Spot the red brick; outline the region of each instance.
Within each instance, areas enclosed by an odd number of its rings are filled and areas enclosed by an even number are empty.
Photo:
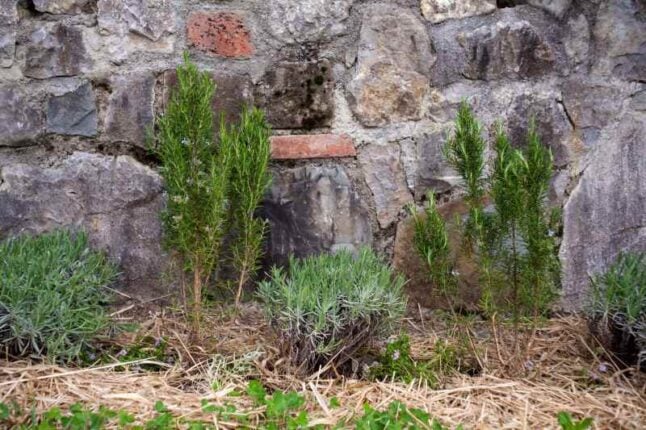
[[[254,48],[250,38],[250,33],[246,26],[242,17],[238,14],[231,12],[211,12],[204,11],[193,13],[189,16],[187,26],[187,35],[189,43],[197,48],[210,54],[227,57],[248,57],[253,54]]]
[[[347,135],[321,134],[319,135],[303,135],[275,136],[271,138],[271,144],[272,158],[285,160],[294,159],[328,158],[355,157],[356,153],[352,139]]]

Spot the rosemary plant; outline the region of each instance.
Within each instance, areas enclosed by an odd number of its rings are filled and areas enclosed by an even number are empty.
[[[558,269],[553,242],[548,226],[549,215],[546,206],[546,196],[552,172],[552,158],[550,150],[541,144],[532,120],[528,134],[528,142],[526,150],[513,149],[501,124],[497,125],[495,146],[496,154],[491,182],[491,193],[496,210],[493,221],[486,232],[490,256],[500,271],[497,282],[485,284],[485,298],[499,297],[507,299],[507,303],[489,301],[490,312],[500,311],[511,312],[516,323],[521,316],[535,317],[547,311],[555,296],[555,273]]]
[[[231,203],[231,223],[235,235],[231,247],[232,263],[237,272],[238,284],[235,302],[238,307],[244,287],[258,270],[258,262],[262,249],[262,243],[266,231],[267,221],[254,216],[270,183],[271,178],[268,168],[270,158],[269,129],[262,111],[255,108],[250,110],[244,109],[239,125],[228,127],[221,123],[220,139],[223,150],[228,151],[232,162],[229,195]]]
[[[423,260],[429,273],[431,282],[436,286],[445,297],[452,308],[457,287],[456,279],[453,273],[453,263],[450,253],[448,236],[445,222],[437,208],[433,194],[429,192],[427,196],[427,201],[424,212],[424,216],[420,216],[415,206],[411,204],[408,208],[414,223],[414,236],[413,240],[417,253]]]
[[[486,142],[482,136],[481,126],[475,117],[467,101],[463,100],[459,107],[453,136],[448,141],[444,148],[445,157],[450,165],[454,168],[463,180],[465,185],[466,191],[465,201],[469,208],[469,216],[464,235],[469,252],[473,251],[479,239],[483,215],[482,206],[482,201],[485,194],[485,181],[484,174]]]
[[[227,231],[229,211],[229,181],[231,169],[231,154],[214,144],[212,102],[216,86],[207,72],[200,72],[185,54],[184,65],[177,67],[178,87],[172,94],[165,114],[159,119],[156,151],[161,161],[161,170],[168,196],[167,207],[163,215],[166,244],[177,253],[185,270],[192,274],[192,299],[195,328],[199,329],[201,314],[203,286],[207,285],[220,260],[224,237]]]

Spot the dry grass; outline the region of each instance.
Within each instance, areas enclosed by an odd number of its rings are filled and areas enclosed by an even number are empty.
[[[557,411],[566,410],[577,416],[592,416],[598,429],[642,429],[646,420],[646,390],[643,375],[605,371],[595,349],[589,346],[584,323],[575,317],[564,317],[551,320],[542,328],[517,339],[507,330],[492,332],[487,324],[478,322],[463,326],[447,326],[435,318],[403,321],[402,329],[410,333],[414,356],[421,358],[430,355],[437,339],[447,339],[472,351],[472,362],[483,368],[479,376],[453,375],[444,380],[441,389],[432,389],[423,385],[314,377],[307,381],[294,378],[271,346],[271,335],[257,307],[249,306],[237,317],[210,317],[201,339],[191,339],[182,323],[159,314],[142,324],[139,335],[166,336],[179,359],[174,365],[162,364],[166,370],[158,373],[131,370],[143,364],[140,360],[129,365],[130,371],[115,371],[115,365],[78,369],[23,362],[1,362],[0,367],[0,401],[16,401],[22,405],[34,405],[38,411],[79,402],[92,406],[104,405],[116,409],[127,409],[143,420],[154,415],[153,406],[156,400],[162,400],[174,414],[191,419],[214,419],[201,413],[200,401],[205,399],[214,404],[232,403],[252,416],[260,414],[246,397],[228,397],[233,390],[244,391],[248,378],[261,379],[267,387],[300,391],[308,397],[313,424],[332,424],[360,413],[366,401],[381,409],[394,400],[424,409],[451,427],[463,422],[467,429],[555,429]],[[342,407],[334,410],[327,407],[332,396],[339,398]],[[217,423],[223,428],[233,427],[232,423]],[[215,391],[212,387],[213,381],[219,381]],[[520,354],[523,360],[513,359]]]

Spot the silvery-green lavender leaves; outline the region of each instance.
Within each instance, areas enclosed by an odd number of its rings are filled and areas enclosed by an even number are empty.
[[[337,369],[349,360],[356,351],[365,346],[370,339],[387,331],[403,314],[405,307],[403,292],[404,278],[398,276],[369,249],[362,249],[357,256],[345,250],[333,255],[324,254],[299,260],[292,257],[288,270],[277,268],[272,269],[270,281],[261,282],[258,294],[265,304],[268,317],[281,336],[284,352],[295,366],[305,373],[313,372],[329,363],[335,365]]]
[[[53,361],[68,361],[78,358],[95,335],[107,326],[107,320],[103,307],[108,297],[107,287],[117,278],[117,268],[109,262],[103,254],[90,250],[86,234],[58,231],[34,237],[26,235],[8,239],[0,243],[0,348],[18,356],[46,356]]]

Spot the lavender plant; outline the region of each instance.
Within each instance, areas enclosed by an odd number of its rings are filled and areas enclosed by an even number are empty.
[[[271,273],[271,279],[260,283],[258,295],[264,303],[267,316],[280,336],[283,352],[302,373],[311,373],[329,364],[339,369],[374,337],[385,334],[402,315],[405,309],[405,302],[402,291],[404,279],[393,274],[391,268],[382,262],[371,249],[361,249],[356,257],[346,250],[334,255],[324,254],[299,260],[291,257],[288,270],[274,268]]]

